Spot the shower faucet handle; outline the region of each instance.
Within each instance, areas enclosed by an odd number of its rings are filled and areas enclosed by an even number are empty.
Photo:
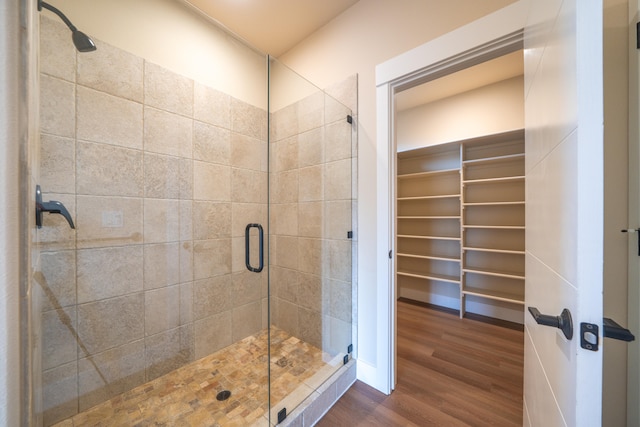
[[[67,221],[72,229],[76,229],[69,211],[66,208],[61,202],[52,200],[48,202],[42,202],[42,196],[40,186],[36,184],[36,224],[38,228],[42,228],[42,216],[43,212],[53,213],[62,215]]]

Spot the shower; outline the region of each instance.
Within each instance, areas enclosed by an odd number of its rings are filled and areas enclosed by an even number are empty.
[[[72,39],[76,49],[80,52],[90,52],[96,50],[96,46],[92,39],[84,33],[78,30],[64,14],[57,8],[41,0],[38,0],[38,11],[40,11],[44,8],[56,14],[68,27],[72,32]]]
[[[150,27],[143,32],[126,25],[121,15],[136,13],[109,0],[95,0],[109,24],[96,42],[101,47],[91,55],[80,55],[68,43],[69,21],[39,12],[39,137],[36,157],[41,211],[60,215],[42,215],[41,227],[34,226],[34,273],[31,292],[33,398],[30,413],[34,426],[91,425],[91,419],[106,425],[269,425],[285,419],[320,417],[318,406],[332,403],[355,378],[352,339],[353,282],[352,277],[353,216],[352,171],[354,147],[354,109],[357,87],[355,75],[323,91],[278,61],[246,45],[188,11],[176,0],[161,2],[165,14],[148,21]],[[89,23],[97,11],[82,0],[67,0],[63,9],[89,33],[98,34]],[[115,37],[129,31],[150,48],[134,52],[115,45]],[[190,37],[183,41],[199,48],[185,52],[184,44],[170,44],[181,28]],[[169,60],[153,56],[160,46]],[[155,4],[157,0],[141,0],[135,3]],[[330,94],[345,96],[344,103]]]

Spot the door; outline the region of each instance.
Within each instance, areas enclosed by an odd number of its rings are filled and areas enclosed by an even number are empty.
[[[352,209],[354,201],[352,192],[353,112],[343,102],[355,101],[356,80],[339,82],[323,91],[276,59],[269,56],[269,201],[268,205],[269,227],[269,330],[270,336],[269,359],[270,412],[272,424],[281,423],[283,417],[290,416],[308,398],[318,394],[317,389],[350,359],[352,350]],[[309,422],[310,413],[304,412],[305,423]]]
[[[527,308],[534,307],[544,314],[557,316],[566,308],[571,312],[573,337],[569,339],[559,330],[539,325],[527,314],[525,320],[524,424],[534,426],[578,426],[597,425],[601,423],[602,377],[602,352],[583,349],[580,344],[580,323],[596,324],[599,329],[598,340],[602,345],[603,239],[603,149],[602,1],[566,0],[562,2],[532,2],[525,33],[525,93],[527,233],[526,269],[527,273],[525,303]]]

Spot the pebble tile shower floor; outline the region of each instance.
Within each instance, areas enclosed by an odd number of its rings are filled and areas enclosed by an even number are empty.
[[[267,331],[263,330],[219,351],[170,373],[133,389],[59,423],[54,427],[110,426],[268,426],[268,405],[266,401],[268,375],[266,367],[267,353]],[[279,403],[286,399],[288,411],[307,397],[309,391],[318,387],[342,365],[341,354],[329,361],[329,356],[317,348],[277,328],[271,327],[271,396],[272,406],[277,408]],[[228,390],[232,393],[228,399],[220,401],[215,398],[223,390]],[[272,408],[272,424],[276,422],[276,417]]]

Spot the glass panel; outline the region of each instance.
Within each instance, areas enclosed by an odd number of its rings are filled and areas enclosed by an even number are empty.
[[[271,59],[269,80],[270,142],[270,281],[271,307],[270,311],[271,347],[270,352],[271,418],[274,422],[284,407],[289,414],[340,368],[348,356],[352,333],[352,241],[349,233],[352,229],[352,128],[349,108],[316,87],[276,60]]]
[[[34,384],[37,415],[45,426],[73,417],[79,425],[86,419],[109,419],[114,425],[248,425],[255,422],[268,422],[268,265],[259,273],[245,267],[245,235],[247,224],[267,225],[268,156],[267,151],[266,58],[213,26],[208,35],[223,45],[215,58],[220,64],[207,82],[177,72],[95,38],[96,52],[79,54],[74,50],[68,28],[57,18],[40,14],[41,180],[43,199],[63,202],[77,226],[72,230],[61,215],[45,214],[37,238],[41,253],[39,267],[34,277],[33,312],[39,314],[41,324],[34,334],[42,339],[32,349],[35,365],[41,364],[41,384]],[[260,266],[258,226],[250,227],[250,266]],[[184,60],[205,60],[214,47]],[[182,58],[181,54],[164,45],[164,55]],[[232,397],[218,401],[217,394],[228,389]],[[259,88],[259,93],[243,93],[238,88]],[[64,11],[73,17],[73,4]],[[92,28],[83,26],[82,31],[92,35]]]

